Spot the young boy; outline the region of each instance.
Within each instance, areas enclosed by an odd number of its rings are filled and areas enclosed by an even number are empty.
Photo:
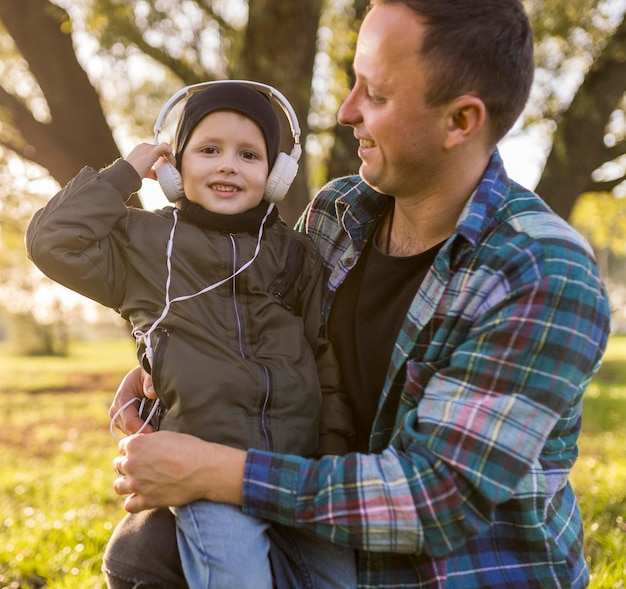
[[[35,215],[26,233],[28,256],[52,279],[115,310],[132,323],[138,343],[138,356],[150,372],[164,412],[159,427],[246,449],[255,448],[300,455],[341,454],[349,451],[353,433],[350,412],[340,389],[337,369],[329,342],[322,338],[321,293],[323,278],[319,255],[311,240],[287,227],[264,197],[268,177],[279,152],[280,124],[267,95],[243,83],[227,82],[205,87],[188,98],[177,127],[174,161],[169,144],[139,144],[127,157],[98,172],[86,167]],[[206,502],[196,502],[175,510],[183,569],[190,587],[272,587],[267,522],[243,515],[238,508]],[[287,542],[311,577],[312,587],[356,587],[353,551],[292,531]],[[174,206],[152,212],[127,207],[124,202],[140,188],[142,177],[154,178],[154,165],[161,156],[175,162],[184,193]]]

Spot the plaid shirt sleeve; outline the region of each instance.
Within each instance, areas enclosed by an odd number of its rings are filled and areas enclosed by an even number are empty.
[[[547,559],[542,565],[520,567],[520,587],[541,586],[555,575],[568,576],[564,562],[550,563],[577,543],[577,509],[565,500],[568,474],[575,460],[583,391],[600,363],[609,332],[609,304],[589,247],[568,225],[551,213],[535,195],[510,184],[503,176],[497,157],[469,204],[454,234],[442,249],[418,293],[396,343],[371,440],[372,454],[325,458],[317,461],[256,451],[249,452],[244,480],[244,510],[253,514],[290,525],[304,525],[322,537],[367,551],[423,554],[434,560],[457,557],[453,567],[479,570],[490,558],[506,565],[507,541],[523,542],[529,560]],[[546,544],[564,543],[546,557]],[[491,554],[481,554],[488,537]],[[467,574],[465,587],[482,586],[470,583]]]

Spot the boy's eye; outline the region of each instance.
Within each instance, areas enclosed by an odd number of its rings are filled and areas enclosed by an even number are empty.
[[[207,147],[203,147],[201,151],[204,153],[209,154],[213,154],[217,153],[217,149],[215,147],[211,146],[205,146]]]
[[[242,153],[242,157],[245,159],[250,159],[250,160],[254,159],[258,159],[258,156],[253,152],[249,151],[245,151],[243,152]]]

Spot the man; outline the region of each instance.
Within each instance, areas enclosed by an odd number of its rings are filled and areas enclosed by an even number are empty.
[[[532,34],[519,0],[374,0],[360,31],[354,63],[356,83],[339,112],[340,123],[352,125],[359,140],[360,176],[330,182],[314,200],[298,225],[317,243],[329,274],[324,312],[357,420],[359,452],[315,461],[258,451],[245,452],[164,432],[127,438],[120,443],[115,486],[132,515],[121,525],[104,561],[110,578],[141,579],[141,568],[124,552],[155,534],[140,528],[165,512],[145,510],[203,498],[242,506],[243,511],[287,526],[301,526],[330,541],[358,549],[359,587],[483,588],[586,587],[589,578],[582,551],[582,523],[568,475],[576,459],[583,391],[600,364],[609,331],[609,305],[589,246],[535,195],[508,179],[495,146],[521,113],[532,82]],[[141,391],[140,373],[134,371],[120,387],[113,409]],[[128,411],[122,424],[126,432],[136,431],[140,419]],[[279,546],[274,561],[278,587],[282,586]]]

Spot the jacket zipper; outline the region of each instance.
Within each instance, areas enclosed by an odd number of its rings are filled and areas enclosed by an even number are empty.
[[[263,378],[264,394],[259,407],[259,417],[258,422],[259,430],[263,444],[263,450],[269,451],[273,450],[273,444],[270,423],[271,397],[272,386],[270,372],[267,366],[260,364],[259,365],[263,371]],[[239,352],[242,358],[249,361],[253,361],[250,357],[245,348],[243,333],[244,326],[241,317],[241,313],[236,284],[237,278],[235,275],[231,281],[231,293],[236,325]],[[238,270],[239,264],[239,255],[237,239],[235,235],[229,233],[229,238],[231,243],[232,259],[233,264],[232,269],[233,274]]]
[[[161,386],[161,371],[163,359],[169,342],[170,332],[168,329],[158,327],[154,333],[154,338],[156,342],[153,346],[154,349],[153,354],[151,375],[152,373],[153,384],[158,396]]]
[[[159,391],[161,390],[161,371],[163,359],[169,342],[170,334],[170,330],[163,328],[158,328],[154,335],[156,342],[153,347],[154,348],[151,371],[151,375],[153,380],[153,384],[159,401],[159,406],[151,421],[152,426],[157,430],[160,428],[160,423],[163,417],[167,412],[167,407]],[[144,414],[148,414],[150,407],[144,411]]]

